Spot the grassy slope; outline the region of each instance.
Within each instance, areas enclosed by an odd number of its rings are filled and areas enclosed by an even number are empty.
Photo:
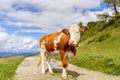
[[[74,58],[71,62],[71,63],[81,67],[88,68],[88,69],[100,71],[105,73],[119,75],[120,73],[120,23],[118,22],[116,22],[112,24],[107,26],[106,28],[102,27],[101,24],[97,24],[91,27],[90,30],[83,34],[81,38],[81,42],[79,44],[80,47],[77,50],[77,55],[75,60]]]
[[[0,80],[8,80],[12,79],[13,75],[14,77],[15,71],[16,70],[18,65],[19,65],[24,58],[22,57],[11,57],[7,58],[0,58]]]

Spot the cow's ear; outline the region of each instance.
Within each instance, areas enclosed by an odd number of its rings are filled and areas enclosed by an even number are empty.
[[[80,28],[80,32],[82,33],[88,30],[90,28],[87,26],[83,26],[85,27]]]
[[[90,27],[86,26],[84,27],[84,31],[86,31],[90,29],[88,28]]]
[[[82,28],[79,29],[80,33],[83,33],[84,32]]]
[[[68,28],[67,30],[66,28],[62,30],[62,32],[69,35],[70,34]]]

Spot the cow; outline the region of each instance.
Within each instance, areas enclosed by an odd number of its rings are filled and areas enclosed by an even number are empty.
[[[60,55],[61,60],[63,69],[62,71],[62,75],[63,79],[66,79],[67,77],[67,68],[69,60],[73,58],[76,54],[76,47],[80,39],[81,32],[85,31],[87,29],[83,30],[85,28],[80,28],[78,24],[74,24],[70,25],[69,29],[64,29],[58,32],[53,33],[44,35],[45,36],[41,37],[39,42],[40,44],[40,61],[38,65],[39,66],[41,62],[42,66],[42,73],[45,74],[45,58],[48,66],[48,69],[51,74],[53,74],[53,71],[50,64],[51,55],[54,55],[56,53]]]

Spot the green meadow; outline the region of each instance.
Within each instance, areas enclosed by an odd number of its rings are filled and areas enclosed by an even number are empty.
[[[0,58],[0,80],[12,80],[13,76],[15,75],[15,71],[16,71],[18,65],[23,61],[24,57],[9,57],[7,58]]]

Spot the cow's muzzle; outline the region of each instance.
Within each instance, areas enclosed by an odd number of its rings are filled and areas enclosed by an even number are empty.
[[[76,45],[74,41],[72,40],[70,41],[69,42],[70,47],[71,46],[75,46]]]

